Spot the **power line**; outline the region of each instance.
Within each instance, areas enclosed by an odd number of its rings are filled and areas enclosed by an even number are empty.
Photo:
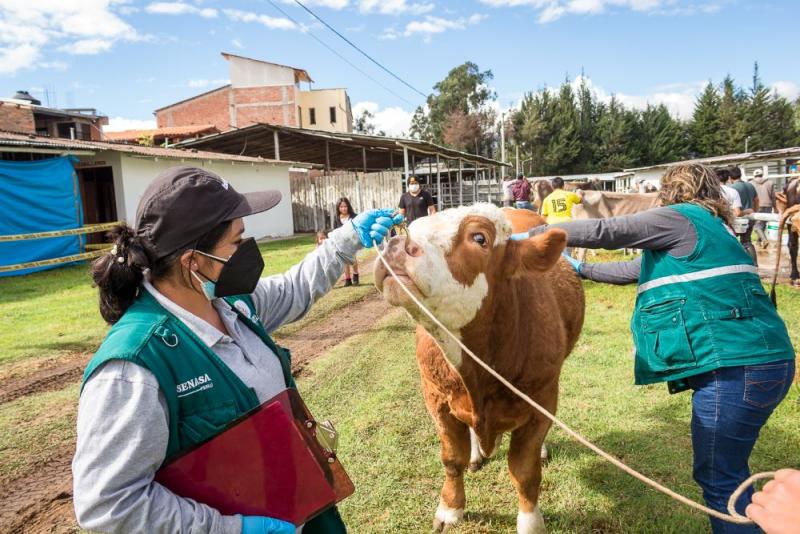
[[[409,88],[424,98],[428,96],[395,74],[356,45],[335,29],[324,20],[298,0],[294,0],[297,4],[310,14],[334,33],[376,65]]]
[[[311,32],[304,32],[357,71],[388,92],[412,106],[415,104],[394,91],[367,73],[319,38]],[[288,19],[301,28],[303,25],[297,21],[276,4],[273,0],[269,0],[270,4],[271,4]]]

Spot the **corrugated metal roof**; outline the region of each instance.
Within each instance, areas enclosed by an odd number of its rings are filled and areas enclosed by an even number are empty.
[[[800,147],[789,147],[780,149],[725,155],[687,160],[641,167],[625,169],[626,172],[633,172],[660,168],[664,168],[679,164],[689,164],[696,163],[710,165],[738,162],[759,161],[774,159],[778,159],[800,157]]]
[[[331,169],[350,169],[361,170],[365,167],[369,170],[403,167],[403,149],[407,148],[409,153],[419,157],[430,157],[438,154],[443,158],[495,166],[511,166],[493,159],[452,149],[420,140],[349,133],[330,132],[262,123],[182,142],[175,146],[202,148],[233,153],[275,157],[275,135],[277,134],[280,157],[324,165],[328,158]],[[326,141],[329,148],[326,156]]]
[[[263,158],[205,151],[193,149],[152,147],[96,141],[88,141],[53,138],[22,133],[5,131],[0,131],[0,153],[4,147],[19,147],[37,149],[57,149],[69,153],[70,150],[81,151],[111,151],[143,156],[177,159],[189,159],[230,161],[279,165],[284,166],[312,167],[305,163],[289,161],[279,161]]]
[[[215,125],[207,124],[198,125],[176,126],[151,129],[130,130],[115,132],[104,132],[105,141],[134,141],[143,136],[150,136],[162,138],[167,137],[181,137],[212,133],[218,131]]]

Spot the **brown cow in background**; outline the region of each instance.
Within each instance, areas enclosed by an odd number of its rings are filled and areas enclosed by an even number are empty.
[[[540,449],[551,423],[476,364],[450,337],[433,324],[402,291],[398,282],[410,289],[442,323],[487,364],[547,409],[555,414],[561,366],[578,339],[584,316],[584,295],[580,280],[560,255],[566,243],[566,234],[557,228],[534,238],[518,241],[508,240],[512,230],[520,232],[542,223],[542,219],[528,210],[502,210],[488,203],[446,210],[412,222],[409,241],[398,235],[389,242],[385,255],[402,282],[390,278],[379,259],[375,265],[375,284],[390,304],[404,307],[417,322],[416,356],[422,379],[423,397],[439,434],[445,477],[433,526],[441,532],[462,519],[465,505],[464,474],[471,460],[471,446],[479,453],[478,463],[494,454],[505,432],[511,433],[508,462],[511,479],[518,493],[517,533],[528,534],[544,532],[544,520],[537,506],[541,479]]]

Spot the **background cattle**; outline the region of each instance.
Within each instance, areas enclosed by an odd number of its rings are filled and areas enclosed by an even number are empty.
[[[542,219],[528,210],[501,210],[487,203],[447,210],[412,222],[408,241],[399,235],[390,241],[384,255],[401,280],[390,278],[379,259],[375,269],[375,284],[390,304],[404,307],[417,322],[416,352],[425,403],[439,433],[445,478],[434,520],[436,530],[444,530],[462,519],[465,505],[464,473],[470,463],[477,468],[496,451],[504,433],[511,433],[508,461],[510,475],[519,498],[517,532],[525,534],[544,532],[544,521],[537,505],[541,478],[541,461],[538,453],[551,424],[470,359],[455,342],[423,315],[397,284],[403,283],[468,347],[495,370],[551,412],[556,411],[561,366],[578,339],[584,316],[584,298],[582,284],[571,268],[560,256],[566,241],[565,232],[555,229],[525,241],[509,241],[510,233],[541,224]]]

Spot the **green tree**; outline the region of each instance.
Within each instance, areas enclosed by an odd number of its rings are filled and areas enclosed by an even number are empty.
[[[481,71],[476,64],[468,61],[461,65],[452,69],[445,78],[434,86],[435,93],[428,96],[427,103],[429,111],[428,116],[432,138],[436,142],[442,143],[447,120],[456,109],[466,115],[483,111],[489,102],[495,99],[496,95],[489,88],[488,83],[494,78],[491,70]]]
[[[795,121],[795,110],[793,105],[785,98],[778,95],[776,91],[772,93],[768,114],[770,127],[767,148],[772,149],[782,148],[795,145],[798,140],[798,131]]]
[[[718,155],[722,153],[722,137],[721,133],[722,125],[720,117],[720,96],[710,81],[696,102],[689,130],[690,148],[697,156],[702,157]]]
[[[726,76],[721,85],[721,93],[719,109],[719,116],[721,125],[720,138],[720,153],[737,153],[743,151],[746,134],[745,122],[746,96],[742,90],[736,88],[734,81],[730,76]]]
[[[381,130],[378,130],[374,124],[374,114],[365,108],[360,115],[354,120],[354,126],[353,128],[354,132],[369,135],[373,135],[386,136],[385,132]]]
[[[745,119],[745,135],[749,137],[748,146],[749,151],[764,150],[771,148],[772,134],[770,120],[770,110],[772,106],[771,94],[761,81],[758,70],[758,62],[754,66],[753,83],[748,96],[744,115]]]
[[[410,125],[409,134],[411,138],[429,142],[433,140],[433,137],[431,133],[430,123],[429,119],[422,106],[418,106],[413,114]]]
[[[602,114],[599,118],[597,126],[598,132],[598,144],[597,148],[598,168],[609,171],[631,167],[641,161],[640,148],[637,142],[638,113],[626,109],[613,95],[608,105],[604,106]]]
[[[668,109],[662,103],[657,106],[649,106],[640,114],[641,140],[642,148],[641,163],[652,164],[671,162],[679,160],[685,156],[687,148],[684,129],[680,123],[670,115]]]
[[[581,82],[578,88],[577,94],[578,108],[579,112],[578,119],[578,134],[581,146],[580,150],[579,163],[575,172],[586,172],[592,170],[597,142],[596,133],[596,127],[598,118],[598,114],[596,98],[589,87],[585,77],[581,75]]]

